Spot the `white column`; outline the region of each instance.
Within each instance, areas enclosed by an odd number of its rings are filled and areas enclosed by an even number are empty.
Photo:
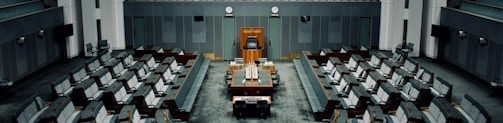
[[[394,15],[392,19],[393,29],[391,32],[393,36],[392,37],[391,42],[393,42],[389,44],[393,44],[389,47],[394,51],[398,44],[401,44],[403,40],[404,34],[403,35],[404,25],[405,15],[405,11],[407,11],[405,8],[405,0],[394,0],[395,2],[395,4],[393,4],[393,13]]]
[[[381,3],[381,13],[380,40],[379,49],[382,50],[394,50],[395,47],[402,42],[403,36],[404,4],[405,2],[402,0],[382,0]]]
[[[76,0],[58,0],[58,6],[59,6],[63,7],[64,19],[64,23],[67,24],[73,24],[73,29],[74,35],[68,37],[68,41],[66,43],[66,48],[67,56],[68,58],[72,58],[77,56],[81,53],[80,52],[79,48],[81,43],[79,43],[79,32],[80,32],[78,28],[79,23],[76,23],[79,21],[76,21],[77,17],[77,8],[75,4]]]
[[[106,39],[110,45],[111,49],[125,49],[124,27],[123,4],[123,0],[100,0],[100,13],[105,16],[101,16],[101,25],[102,39]]]
[[[115,44],[115,36],[113,36],[114,25],[113,14],[114,16],[113,9],[112,0],[100,0],[100,6],[99,11],[101,15],[103,15],[100,20],[101,22],[101,34],[102,40],[107,40],[110,45]],[[111,50],[110,48],[109,50]]]
[[[98,40],[97,33],[97,25],[96,21],[97,11],[96,7],[95,0],[81,0],[82,6],[82,16],[84,44],[84,51],[86,56],[90,56],[93,54],[88,53],[86,50],[87,46],[86,48],[85,44],[90,43],[94,46],[92,47],[95,48],[97,47],[97,38]]]
[[[117,49],[121,50],[125,49],[126,44],[125,43],[125,39],[124,20],[124,15],[123,4],[124,0],[113,0],[114,12],[114,22],[115,27],[113,32],[116,38],[115,37],[114,45],[111,45],[112,49]]]
[[[447,3],[446,1],[440,0],[429,0],[428,3],[428,8],[427,12],[429,12],[427,17],[426,15],[427,20],[426,24],[422,27],[427,31],[423,34],[424,44],[424,52],[426,56],[435,59],[438,57],[438,39],[430,35],[432,30],[431,31],[431,26],[432,24],[439,25],[440,23],[440,15],[441,7],[445,7]]]
[[[391,32],[393,26],[392,25],[392,19],[393,13],[392,15],[393,5],[394,4],[393,0],[382,0],[381,3],[381,7],[380,34],[379,49],[382,50],[390,50],[392,49],[390,44],[391,42],[392,33]]]
[[[409,0],[409,6],[407,18],[408,22],[407,27],[407,35],[406,39],[407,43],[413,43],[414,45],[413,50],[409,55],[409,56],[414,57],[418,57],[419,55],[421,43],[421,33],[422,23],[423,5],[423,1],[421,0]]]

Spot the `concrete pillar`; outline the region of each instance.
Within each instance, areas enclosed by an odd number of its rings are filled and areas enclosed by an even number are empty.
[[[77,56],[81,53],[80,46],[81,48],[80,34],[79,25],[80,25],[79,21],[77,21],[79,17],[78,7],[76,3],[79,0],[58,0],[58,6],[63,7],[64,19],[64,23],[67,24],[73,24],[73,29],[74,35],[67,38],[66,46],[67,56],[68,58],[72,58]]]
[[[98,31],[97,28],[97,24],[96,20],[99,19],[100,14],[99,9],[96,9],[96,5],[95,0],[81,0],[82,6],[82,22],[83,28],[83,40],[85,56],[91,56],[93,55],[86,51],[86,48],[87,50],[86,44],[91,43],[94,49],[95,48],[97,47],[98,34],[97,36]]]

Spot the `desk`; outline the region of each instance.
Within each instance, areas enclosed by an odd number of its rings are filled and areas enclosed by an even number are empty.
[[[232,73],[232,77],[231,82],[229,87],[232,92],[235,93],[232,95],[256,95],[254,96],[262,95],[269,95],[268,91],[269,92],[272,92],[274,88],[273,87],[272,78],[271,73],[275,71],[274,65],[270,65],[258,66],[257,68],[256,64],[230,64],[229,67],[228,71]],[[246,79],[246,70],[251,68],[256,68],[258,72],[258,78]]]
[[[233,115],[238,117],[238,118],[243,116],[246,115],[252,115],[264,117],[270,116],[270,114],[271,96],[233,96]]]
[[[272,103],[271,98],[271,96],[233,96],[232,98],[232,102],[234,105],[236,101],[240,100],[244,100],[246,103],[247,104],[256,104],[258,100],[267,100],[267,104],[271,105],[270,104]]]
[[[264,49],[262,48],[260,49],[243,49],[241,50],[242,54],[241,54],[244,59],[245,63],[252,62],[253,62],[259,58],[262,58],[263,56],[263,51]]]

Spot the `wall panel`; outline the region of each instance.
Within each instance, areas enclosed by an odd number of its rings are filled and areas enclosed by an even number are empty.
[[[501,72],[502,74],[501,64],[503,61],[501,53],[501,48],[503,36],[503,21],[500,21],[486,18],[473,14],[467,13],[453,9],[447,8],[442,8],[441,15],[440,25],[446,27],[450,33],[449,39],[440,40],[440,54],[442,54],[442,59],[457,66],[458,67],[488,82],[501,79]],[[462,30],[467,33],[467,37],[461,39],[457,31]],[[486,45],[481,45],[479,41],[480,36],[489,41]]]
[[[124,2],[124,8],[126,40],[126,45],[132,45],[131,26],[131,17],[145,17],[148,25],[149,17],[154,17],[150,29],[151,33],[147,37],[151,37],[154,42],[146,45],[152,45],[161,42],[163,47],[168,49],[175,48],[184,48],[188,51],[197,50],[201,50],[204,52],[214,52],[217,57],[222,57],[223,53],[222,46],[223,46],[222,33],[222,19],[224,15],[224,8],[227,6],[232,6],[234,10],[233,14],[236,19],[236,32],[235,39],[237,45],[239,42],[239,29],[242,27],[264,27],[265,56],[269,55],[268,42],[269,44],[268,20],[271,15],[270,9],[273,5],[280,7],[281,29],[281,56],[286,57],[293,53],[299,53],[303,50],[309,50],[317,53],[320,48],[330,48],[334,49],[339,48],[343,45],[358,45],[358,22],[360,17],[373,17],[372,21],[372,43],[378,44],[379,32],[380,2],[276,2],[169,2]],[[198,25],[193,20],[193,16],[204,16],[206,25]],[[300,23],[300,16],[311,16],[311,21],[307,23]],[[235,53],[240,57],[240,50],[237,46]],[[172,18],[175,20],[171,22],[166,21],[166,18]],[[168,28],[168,25],[174,25],[174,28]],[[159,23],[158,17],[163,18]],[[210,49],[206,46],[212,46]]]

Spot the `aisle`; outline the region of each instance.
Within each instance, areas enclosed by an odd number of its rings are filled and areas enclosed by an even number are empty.
[[[232,104],[230,95],[228,95],[224,80],[225,71],[227,68],[228,62],[224,61],[212,61],[208,70],[207,77],[204,81],[191,115],[191,116],[188,122],[234,122],[238,121],[253,122],[273,122],[304,121],[315,121],[310,111],[310,107],[293,64],[291,61],[285,62],[275,62],[276,67],[281,78],[280,86],[273,96],[274,100],[271,109],[271,116],[266,119],[260,119],[252,117],[248,117],[244,119],[237,120],[232,114]]]

